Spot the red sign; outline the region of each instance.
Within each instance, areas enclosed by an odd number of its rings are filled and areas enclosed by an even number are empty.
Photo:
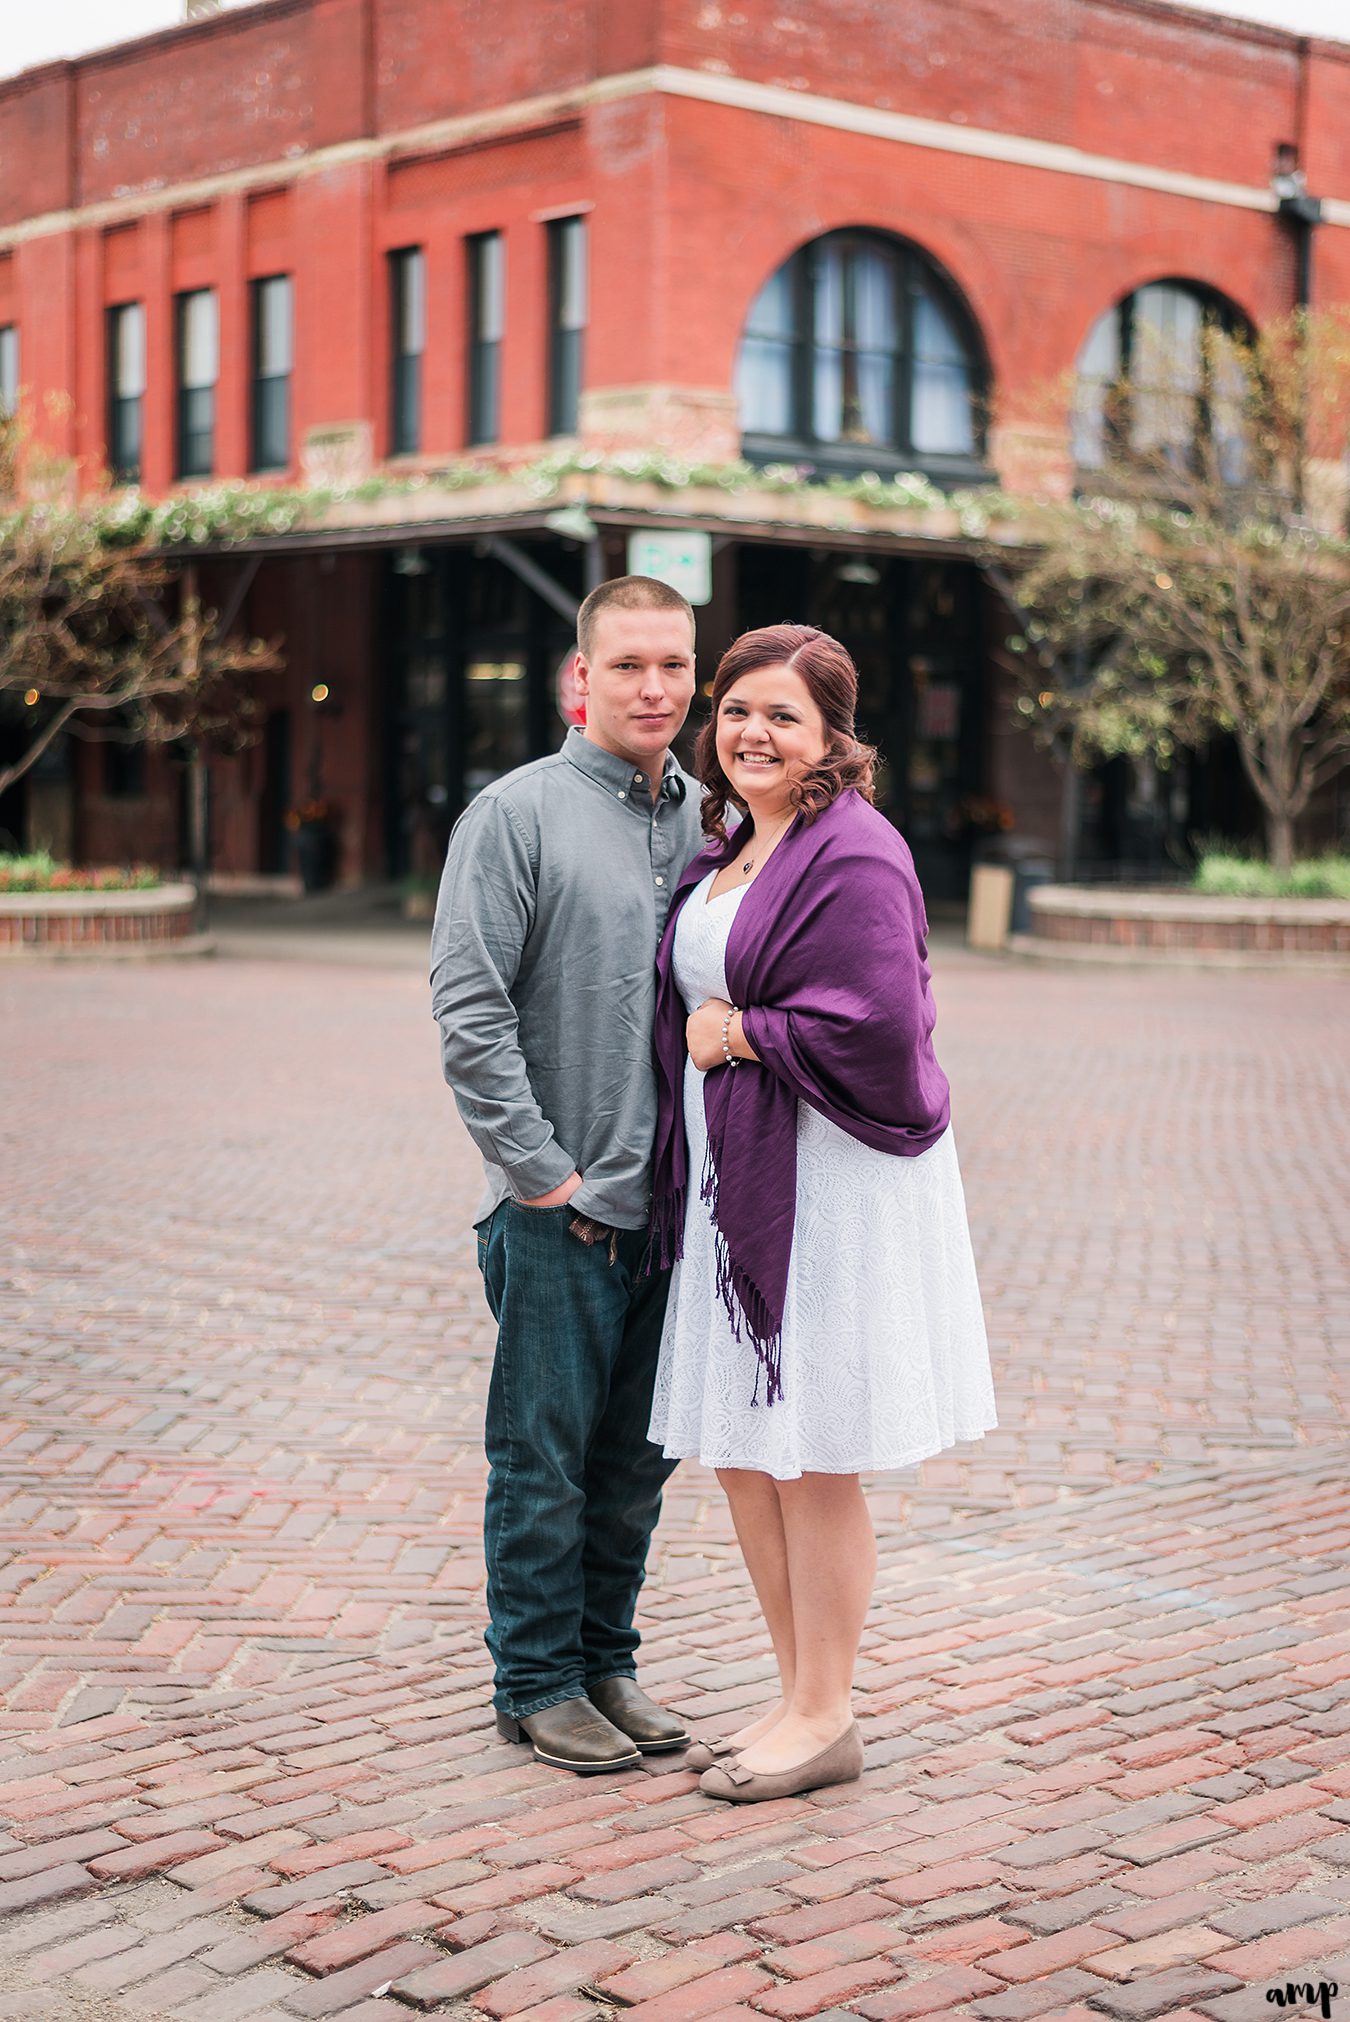
[[[586,721],[586,705],[576,680],[576,667],[577,653],[573,650],[563,658],[557,671],[556,680],[557,710],[560,716],[568,726],[584,726]]]

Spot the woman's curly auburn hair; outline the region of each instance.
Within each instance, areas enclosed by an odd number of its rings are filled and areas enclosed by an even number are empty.
[[[845,648],[829,634],[805,625],[784,623],[749,631],[734,642],[721,659],[713,682],[710,717],[700,732],[695,749],[695,773],[708,789],[702,808],[702,827],[707,835],[725,843],[727,806],[745,809],[720,766],[716,748],[716,731],[721,705],[729,690],[744,676],[767,667],[787,665],[801,677],[824,720],[827,740],[826,756],[793,784],[790,798],[809,824],[842,792],[851,787],[871,803],[876,751],[856,738],[854,724],[858,684],[856,668]]]

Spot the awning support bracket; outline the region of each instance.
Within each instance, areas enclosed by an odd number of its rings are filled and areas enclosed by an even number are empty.
[[[575,624],[580,601],[560,584],[527,553],[513,541],[501,535],[488,535],[478,543],[480,551],[498,560],[513,571],[532,590],[570,624]]]

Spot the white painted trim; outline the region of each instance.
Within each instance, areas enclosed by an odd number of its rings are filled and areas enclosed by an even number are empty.
[[[1064,144],[925,118],[728,76],[719,76],[662,66],[649,73],[655,88],[667,93],[952,154],[1120,184],[1257,211],[1274,212],[1277,203],[1272,191],[1092,154]]]
[[[709,72],[664,65],[602,78],[571,91],[550,94],[369,139],[348,142],[229,173],[139,191],[75,209],[48,213],[0,229],[0,248],[74,227],[99,227],[184,204],[291,181],[353,161],[399,159],[501,137],[584,112],[586,107],[657,94],[785,119],[969,158],[975,158],[1266,214],[1275,212],[1278,202],[1269,187],[1245,185],[1088,152],[1066,144],[881,109],[855,102]],[[1328,198],[1323,205],[1326,224],[1350,227],[1350,198]]]

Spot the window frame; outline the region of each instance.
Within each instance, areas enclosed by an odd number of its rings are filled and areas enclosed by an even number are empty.
[[[143,469],[146,341],[146,317],[144,300],[133,299],[109,305],[106,314],[106,370],[107,380],[106,457],[109,472],[116,485],[135,485],[140,483]],[[136,394],[124,394],[120,389],[119,359],[122,319],[134,313],[140,317],[141,384]],[[129,432],[126,425],[129,414],[135,417]],[[134,454],[127,454],[128,443],[134,444]]]
[[[292,410],[291,393],[294,365],[295,308],[294,277],[287,271],[254,278],[250,284],[250,474],[287,472],[292,462]],[[266,374],[261,372],[266,291],[283,285],[286,291],[286,371]],[[278,413],[268,412],[275,403]]]
[[[849,227],[822,235],[798,247],[774,272],[789,271],[790,334],[779,340],[792,346],[787,370],[791,431],[780,435],[750,428],[742,431],[742,454],[752,463],[793,462],[814,466],[824,476],[873,470],[884,476],[915,469],[947,482],[989,482],[993,475],[987,461],[988,408],[991,374],[981,334],[957,287],[927,251],[898,235],[867,227]],[[815,360],[821,347],[814,328],[815,283],[824,252],[836,248],[842,257],[841,290],[846,305],[852,284],[852,262],[862,250],[881,250],[892,263],[892,385],[889,404],[889,440],[882,442],[836,440],[816,435],[813,416]],[[920,291],[930,295],[953,328],[967,365],[972,445],[971,451],[925,451],[914,447],[915,303]],[[857,359],[865,348],[846,335],[840,346],[845,390],[852,375],[856,392]],[[748,311],[737,352],[737,375],[748,328]]]
[[[10,419],[17,413],[20,389],[20,330],[16,320],[0,325],[0,420]]]
[[[389,455],[394,456],[420,454],[423,429],[423,364],[426,346],[426,251],[420,243],[390,249],[387,257],[390,346],[389,393]],[[407,275],[416,272],[416,319],[407,314]],[[412,321],[417,323],[415,348],[406,347]]]
[[[209,286],[177,292],[174,299],[175,417],[174,469],[177,482],[214,476],[216,453],[217,400],[220,371],[219,297],[216,288]],[[190,303],[205,296],[213,305],[214,376],[210,381],[189,386],[185,377],[186,366],[185,347]],[[204,467],[188,461],[189,438],[206,436],[209,447]],[[209,394],[209,422],[204,426],[199,418],[192,418],[192,397]]]
[[[578,431],[580,397],[584,382],[586,339],[589,326],[590,243],[587,213],[579,212],[548,221],[548,406],[547,431],[550,436],[571,436]],[[569,245],[574,237],[580,244],[580,291],[582,299],[582,320],[576,325],[563,324],[563,315],[567,296]]]
[[[1101,485],[1110,475],[1179,445],[1140,445],[1132,439],[1135,418],[1132,392],[1168,393],[1165,387],[1133,387],[1131,378],[1139,298],[1151,289],[1167,289],[1189,298],[1199,307],[1199,383],[1194,393],[1195,414],[1184,449],[1186,469],[1193,471],[1197,468],[1196,448],[1213,425],[1215,406],[1212,352],[1204,340],[1211,331],[1249,342],[1255,334],[1247,316],[1230,300],[1208,284],[1178,275],[1162,275],[1138,284],[1095,317],[1080,346],[1075,363],[1070,438],[1076,488]],[[1117,374],[1113,382],[1096,375],[1087,380],[1078,367],[1099,329],[1113,323]],[[1102,454],[1099,462],[1085,462],[1080,455],[1082,391],[1086,385],[1098,390],[1101,404],[1093,413],[1093,429],[1101,434]]]
[[[501,440],[502,410],[502,384],[501,363],[506,327],[506,243],[504,231],[498,228],[469,235],[465,241],[467,266],[466,447],[488,447]],[[499,262],[495,282],[499,327],[495,336],[484,336],[480,330],[488,308],[487,293],[491,278],[485,273],[489,249],[493,249]]]

